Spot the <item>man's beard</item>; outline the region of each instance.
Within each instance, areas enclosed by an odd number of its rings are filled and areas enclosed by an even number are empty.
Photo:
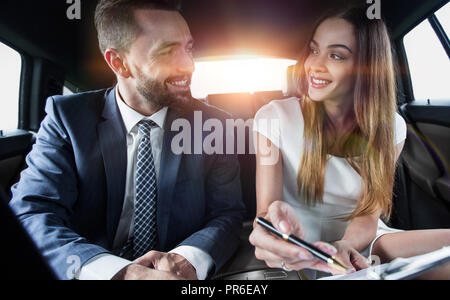
[[[154,105],[159,107],[163,107],[167,106],[171,109],[181,112],[185,111],[189,109],[192,98],[191,91],[189,90],[185,92],[170,92],[166,84],[153,79],[147,78],[139,71],[137,85],[137,90],[146,100]]]

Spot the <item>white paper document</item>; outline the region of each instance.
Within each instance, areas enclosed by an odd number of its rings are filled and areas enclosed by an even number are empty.
[[[389,280],[412,279],[435,268],[450,262],[450,247],[448,246],[436,251],[432,252],[426,254],[408,258],[399,258],[394,260],[390,263],[371,267],[348,275],[340,275],[321,278],[320,280]]]

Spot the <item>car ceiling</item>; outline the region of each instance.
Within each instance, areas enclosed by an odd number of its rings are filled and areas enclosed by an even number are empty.
[[[230,55],[243,53],[288,58],[295,58],[314,19],[332,4],[348,3],[348,1],[328,0],[179,0],[182,12],[189,25],[196,44],[195,58]],[[65,0],[48,0],[44,1],[26,0],[3,0],[0,12],[0,40],[32,56],[45,58],[66,70],[67,80],[82,90],[107,87],[114,83],[114,77],[107,67],[98,49],[95,28],[93,24],[93,14],[97,0],[81,0],[82,10],[81,20],[67,20],[66,11],[69,6]],[[447,0],[382,0],[382,14],[389,26],[394,38],[402,35],[415,25],[427,14],[448,2]]]

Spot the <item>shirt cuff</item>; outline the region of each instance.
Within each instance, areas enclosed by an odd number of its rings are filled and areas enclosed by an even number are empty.
[[[86,262],[82,267],[78,275],[76,278],[80,280],[110,280],[120,271],[124,268],[132,263],[132,262],[117,256],[110,254],[104,254],[106,253],[95,256]]]
[[[214,264],[213,260],[209,254],[198,248],[191,246],[179,246],[168,253],[178,254],[182,256],[191,263],[191,265],[195,268],[198,280],[205,280],[207,277]]]

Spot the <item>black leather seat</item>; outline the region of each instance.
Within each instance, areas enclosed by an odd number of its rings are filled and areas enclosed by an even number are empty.
[[[4,192],[0,188],[0,226],[2,234],[2,245],[0,248],[0,256],[2,259],[1,268],[1,279],[16,280],[30,279],[41,280],[51,280],[56,278],[53,272],[42,257],[27,233],[22,227],[12,212],[7,204],[9,200]]]

